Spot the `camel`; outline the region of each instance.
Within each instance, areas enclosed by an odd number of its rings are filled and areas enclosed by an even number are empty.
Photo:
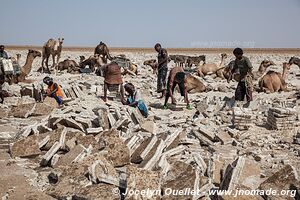
[[[223,68],[224,66],[225,59],[227,58],[227,54],[223,53],[221,55],[221,63],[220,63],[218,67],[218,65],[214,63],[210,64],[204,64],[197,67],[197,74],[202,77],[206,76],[204,75],[213,74],[217,74],[218,76],[217,72],[218,70]]]
[[[41,53],[39,51],[33,50],[28,50],[28,53],[26,61],[24,65],[21,69],[21,73],[18,75],[2,75],[1,79],[1,83],[0,84],[3,84],[5,81],[9,83],[10,84],[21,82],[25,82],[25,80],[26,76],[30,73],[32,68],[32,64],[35,58],[37,57],[41,57]]]
[[[253,72],[253,80],[257,80],[263,76],[267,69],[269,67],[276,64],[272,61],[268,60],[263,60],[260,65],[258,71]],[[222,77],[228,80],[230,76],[230,74],[235,64],[235,60],[233,60],[225,67],[219,70],[218,69],[217,75],[218,73],[218,77]],[[237,81],[239,81],[240,77],[239,78],[239,74],[237,71],[233,73],[233,79]]]
[[[206,60],[206,56],[205,55],[201,55],[199,56],[189,56],[187,60],[187,63],[189,67],[192,67],[193,64],[197,66],[199,65],[202,60],[205,65]]]
[[[60,71],[67,70],[68,73],[79,73],[79,66],[76,62],[76,61],[68,59],[65,59],[65,60],[58,63],[57,68]]]
[[[192,93],[190,94],[204,92],[208,91],[207,87],[196,77],[191,74],[190,73],[187,77],[187,89],[188,93]]]
[[[100,54],[100,58],[101,56],[104,62],[104,64],[107,64],[107,59],[112,60],[111,56],[110,55],[109,50],[106,44],[101,41],[99,44],[100,45],[97,45],[94,51],[94,55],[98,54],[99,56]]]
[[[291,57],[289,61],[289,65],[295,64],[296,65],[300,68],[300,58],[295,57]]]
[[[122,70],[122,75],[124,75],[128,74],[134,76],[138,75],[138,68],[137,64],[131,63],[130,64],[128,68],[124,68],[123,72]]]
[[[89,67],[92,72],[93,72],[99,67],[103,65],[104,65],[104,63],[102,57],[101,57],[97,54],[90,56],[89,58],[85,59],[85,56],[80,56],[80,60],[79,67],[83,69],[87,66]]]
[[[189,57],[190,56],[180,55],[169,55],[169,61],[173,60],[176,66],[182,66],[187,63],[187,61]]]
[[[253,79],[256,80],[257,80],[263,76],[266,71],[268,67],[275,65],[276,64],[272,61],[267,60],[263,60],[260,65],[258,71],[254,72],[253,75],[254,76]]]
[[[155,59],[152,59],[144,61],[143,65],[148,66],[150,66],[152,68],[153,72],[153,74],[156,74],[157,72],[157,60]]]
[[[261,91],[265,91],[268,93],[272,93],[280,91],[287,91],[287,85],[285,81],[287,77],[288,73],[288,72],[290,69],[290,64],[285,62],[284,64],[283,62],[283,70],[282,74],[278,72],[272,71],[268,71],[262,78],[259,82],[259,84]]]
[[[37,71],[41,71],[44,72],[45,68],[44,69],[44,64],[46,64],[48,74],[49,73],[51,73],[49,68],[48,63],[50,55],[52,55],[53,65],[52,63],[52,68],[55,67],[55,57],[57,57],[56,60],[57,60],[56,63],[58,63],[61,55],[63,40],[64,42],[64,38],[60,39],[59,37],[58,40],[52,39],[50,39],[44,44],[42,52],[42,67]]]

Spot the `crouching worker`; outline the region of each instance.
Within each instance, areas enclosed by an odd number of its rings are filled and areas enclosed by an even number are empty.
[[[190,74],[185,74],[182,70],[178,69],[182,67],[174,67],[170,72],[169,74],[167,86],[167,91],[165,99],[164,108],[165,109],[169,108],[168,107],[167,104],[170,97],[171,97],[172,101],[172,104],[176,104],[176,102],[174,96],[173,96],[176,85],[180,86],[179,87],[180,92],[181,96],[184,96],[184,101],[187,105],[186,107],[187,109],[191,109],[191,107],[189,103],[187,89],[187,79]]]
[[[43,81],[47,86],[48,84],[48,90],[47,88],[46,94],[43,95],[48,96],[54,98],[57,102],[59,106],[62,106],[63,96],[62,90],[60,86],[56,83],[54,83],[52,78],[48,77],[45,77],[43,80]]]
[[[143,116],[146,118],[148,117],[148,111],[147,107],[142,99],[140,91],[135,89],[134,85],[131,83],[126,83],[124,87],[125,90],[128,94],[127,100],[123,99],[122,102],[124,105],[128,105],[133,107],[137,107]]]
[[[123,102],[124,94],[123,82],[121,74],[121,69],[119,65],[115,62],[114,61],[109,64],[104,66],[103,66],[104,82],[104,95],[103,99],[106,103],[107,99],[107,90],[111,91],[115,91],[119,92],[121,96],[121,99]]]

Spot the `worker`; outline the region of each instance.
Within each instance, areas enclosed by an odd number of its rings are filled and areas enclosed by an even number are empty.
[[[47,77],[44,78],[43,81],[47,86],[48,84],[48,89],[47,89],[45,94],[44,95],[44,96],[48,96],[54,98],[57,102],[60,107],[62,106],[63,102],[63,95],[61,87],[56,83],[53,82],[53,79],[47,76]]]

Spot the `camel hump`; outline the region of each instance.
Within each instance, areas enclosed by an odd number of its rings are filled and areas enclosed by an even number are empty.
[[[57,40],[50,38],[52,39],[50,39],[43,45],[46,47],[53,47],[55,45],[56,41]]]
[[[48,40],[44,45],[44,47],[49,48],[53,48],[54,50],[58,50],[58,48],[60,44],[59,40],[56,40],[52,38]]]

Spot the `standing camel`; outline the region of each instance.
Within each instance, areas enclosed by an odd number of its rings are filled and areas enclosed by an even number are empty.
[[[52,68],[55,67],[55,57],[56,55],[57,59],[56,63],[58,63],[61,55],[63,40],[64,42],[64,38],[58,38],[58,40],[52,39],[50,39],[44,44],[42,52],[42,67],[37,71],[41,71],[43,72],[45,70],[44,65],[45,63],[47,68],[47,73],[51,73],[49,68],[48,63],[50,55],[52,55],[53,65],[52,63]]]
[[[107,64],[107,59],[112,60],[111,56],[109,52],[109,50],[106,44],[101,41],[99,44],[99,45],[96,46],[94,53],[94,55],[99,55],[99,59],[100,57],[104,63],[105,64]]]

